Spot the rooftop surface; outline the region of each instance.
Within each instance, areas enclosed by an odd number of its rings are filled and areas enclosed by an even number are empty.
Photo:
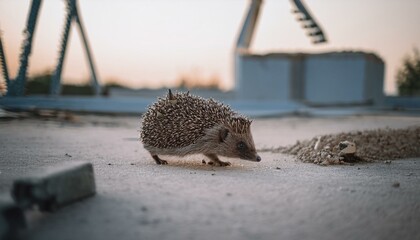
[[[293,156],[265,151],[260,153],[263,161],[259,163],[230,159],[231,167],[214,167],[202,164],[203,156],[192,156],[186,159],[168,159],[169,165],[157,166],[138,140],[139,117],[83,115],[73,115],[65,117],[34,117],[0,120],[0,193],[7,194],[14,179],[22,177],[41,168],[72,161],[85,161],[93,163],[96,179],[97,195],[48,214],[32,211],[26,213],[29,226],[22,234],[23,239],[222,239],[420,239],[420,158],[397,160],[388,163],[380,162],[349,165],[321,166],[297,161]],[[253,121],[252,132],[258,150],[287,145],[322,134],[387,127],[401,128],[420,124],[420,116],[399,116],[394,114],[327,117],[296,117],[260,118]]]

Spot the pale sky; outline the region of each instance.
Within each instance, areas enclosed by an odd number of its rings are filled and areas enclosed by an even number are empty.
[[[150,87],[173,86],[182,74],[194,74],[204,78],[219,76],[223,81],[223,87],[230,90],[233,86],[233,50],[243,17],[249,3],[249,0],[136,0],[126,1],[96,0],[79,0],[79,7],[87,32],[100,80],[104,82],[118,78],[123,84],[133,87]],[[420,48],[420,0],[308,0],[304,1],[323,28],[329,40],[327,44],[313,46],[291,12],[290,0],[264,0],[252,47],[255,52],[320,52],[327,51],[360,50],[377,53],[386,63],[385,84],[385,92],[389,94],[395,93],[395,74],[404,56],[411,52],[414,47]],[[65,16],[65,3],[60,0],[44,0],[41,7],[30,63],[29,74],[33,75],[55,67],[58,56],[58,48]],[[3,40],[10,73],[14,77],[17,71],[19,54],[22,43],[22,36],[31,0],[0,0],[0,28],[3,34]],[[78,82],[89,78],[89,71],[77,29],[73,26],[63,73],[66,81]]]

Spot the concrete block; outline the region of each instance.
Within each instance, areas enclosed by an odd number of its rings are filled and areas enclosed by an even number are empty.
[[[281,55],[277,56],[267,55],[262,56],[256,55],[239,55],[236,62],[238,68],[238,76],[236,84],[236,90],[239,98],[249,100],[289,100],[291,97],[290,87],[292,75],[291,71],[292,65],[289,57]]]
[[[283,53],[255,54],[247,52],[239,52],[235,57],[235,69],[236,93],[238,98],[249,100],[274,100],[285,101],[292,100],[314,105],[361,104],[373,104],[380,105],[383,101],[383,90],[384,62],[376,54],[363,52],[342,52],[310,53]]]
[[[93,168],[92,163],[80,162],[74,162],[42,171],[31,176],[15,180],[13,184],[12,196],[17,204],[24,209],[37,205],[41,211],[52,211],[78,200],[94,195],[96,191]]]
[[[24,214],[21,208],[14,203],[11,199],[6,199],[0,198],[0,240],[12,239],[16,236],[18,231],[26,227],[26,224]]]

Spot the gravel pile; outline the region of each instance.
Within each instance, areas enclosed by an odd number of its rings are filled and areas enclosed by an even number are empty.
[[[388,128],[384,129],[370,130],[352,132],[326,135],[315,137],[312,140],[300,141],[293,145],[285,148],[277,148],[277,152],[295,155],[304,162],[310,162],[321,165],[338,164],[344,164],[350,162],[360,162],[358,161],[369,162],[379,160],[391,160],[396,159],[420,157],[420,126],[403,129],[392,129]],[[342,151],[338,145],[344,141],[348,141],[356,143],[356,154],[348,155],[349,157],[343,157]]]

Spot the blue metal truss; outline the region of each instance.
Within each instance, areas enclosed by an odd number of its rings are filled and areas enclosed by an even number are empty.
[[[72,23],[75,22],[80,32],[88,61],[91,74],[91,84],[94,89],[95,95],[100,95],[101,91],[101,87],[98,80],[92,55],[85,30],[78,9],[77,0],[66,0],[66,8],[67,14],[60,46],[59,51],[59,57],[51,82],[50,94],[55,96],[60,94],[61,90],[61,77],[64,60]],[[25,93],[25,88],[27,77],[27,71],[29,63],[29,58],[31,53],[33,40],[35,32],[38,15],[42,0],[32,0],[25,30],[24,31],[24,38],[20,55],[19,68],[16,78],[12,81],[8,72],[7,63],[0,34],[0,58],[3,71],[3,76],[6,82],[8,89],[7,96],[23,96]]]

